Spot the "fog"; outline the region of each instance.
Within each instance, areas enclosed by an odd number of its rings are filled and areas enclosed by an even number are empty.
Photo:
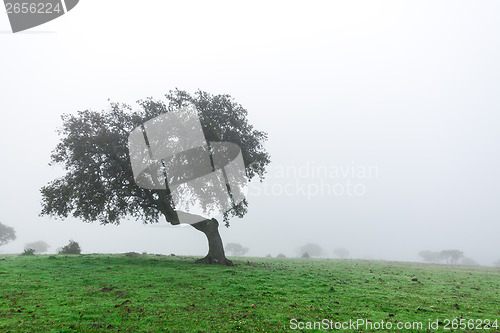
[[[25,243],[42,240],[50,244],[52,252],[72,239],[79,242],[84,253],[141,252],[186,255],[205,255],[208,248],[205,236],[190,226],[144,225],[142,221],[126,220],[120,226],[88,224],[73,218],[62,220],[39,216],[41,209],[40,188],[65,173],[61,166],[49,166],[50,154],[59,140],[56,130],[62,126],[61,115],[87,109],[100,110],[109,108],[109,100],[138,106],[135,101],[151,96],[158,99],[174,87],[192,92],[200,89],[215,94],[229,94],[249,111],[249,123],[269,134],[266,146],[272,158],[264,182],[253,181],[248,191],[249,211],[243,219],[232,218],[230,228],[220,227],[224,243],[239,243],[250,249],[246,256],[278,255],[296,256],[298,248],[307,243],[318,243],[324,250],[324,257],[333,257],[334,248],[347,248],[352,258],[417,261],[420,250],[458,249],[481,264],[490,265],[500,258],[499,154],[500,138],[500,64],[498,1],[448,1],[312,2],[255,2],[249,3],[192,1],[179,3],[152,1],[85,0],[63,17],[25,32],[11,34],[7,15],[0,13],[0,92],[0,141],[1,161],[0,222],[16,228],[17,240],[0,248],[0,253],[21,253]]]

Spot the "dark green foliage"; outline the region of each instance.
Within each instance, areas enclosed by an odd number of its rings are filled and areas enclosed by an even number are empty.
[[[0,246],[4,245],[16,239],[16,234],[14,228],[7,226],[1,223],[0,224]]]
[[[81,249],[79,243],[75,241],[71,240],[70,240],[68,245],[64,246],[59,252],[59,254],[81,254]]]
[[[23,253],[21,254],[24,255],[33,255],[35,254],[35,250],[31,248],[25,248]]]
[[[241,149],[248,178],[252,178],[257,175],[262,179],[267,165],[270,161],[263,144],[267,137],[265,133],[254,129],[247,121],[247,111],[228,95],[211,95],[200,90],[193,95],[181,90],[173,90],[166,95],[166,101],[148,99],[137,102],[141,108],[135,111],[129,106],[112,102],[110,110],[99,112],[84,110],[75,115],[66,114],[62,117],[63,125],[59,133],[61,140],[51,155],[52,163],[61,164],[66,170],[65,176],[53,181],[41,189],[42,197],[42,208],[41,215],[46,215],[65,218],[70,215],[88,222],[98,221],[103,224],[111,223],[119,224],[121,219],[127,216],[132,216],[147,223],[157,222],[162,214],[170,223],[175,223],[176,216],[173,210],[173,203],[166,190],[149,190],[141,188],[135,183],[129,159],[128,136],[131,131],[146,121],[180,106],[192,103],[197,107],[204,134],[208,141],[225,141],[237,144]],[[246,212],[247,202],[243,201],[225,215],[226,222],[232,216],[242,217]]]

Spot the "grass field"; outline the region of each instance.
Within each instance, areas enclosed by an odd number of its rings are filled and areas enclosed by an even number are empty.
[[[234,260],[236,267],[225,267],[195,264],[193,258],[150,255],[92,254],[71,256],[57,255],[19,256],[9,255],[0,257],[0,332],[263,332],[290,331],[322,331],[317,329],[307,330],[298,328],[325,319],[332,325],[362,319],[372,321],[354,329],[345,326],[336,332],[352,331],[363,332],[500,332],[498,328],[484,326],[490,321],[500,320],[500,268],[464,267],[378,261],[311,259],[242,258]],[[397,329],[395,325],[409,325],[414,322],[422,322],[423,328]],[[452,329],[452,323],[459,325],[460,319],[470,327],[463,329]],[[429,322],[440,325],[438,329],[428,328]],[[381,320],[386,325],[393,325],[392,329],[382,329]]]

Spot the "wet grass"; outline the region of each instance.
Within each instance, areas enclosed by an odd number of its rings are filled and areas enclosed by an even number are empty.
[[[291,331],[299,323],[326,321],[339,322],[361,319],[395,325],[392,330],[372,329],[366,326],[330,331],[453,332],[500,332],[500,329],[485,326],[486,320],[500,320],[500,268],[463,267],[377,261],[252,258],[235,260],[236,267],[224,267],[196,264],[193,258],[147,255],[115,255],[93,254],[72,256],[54,255],[20,256],[0,256],[0,332],[259,332]],[[448,320],[475,320],[475,325],[465,329],[443,329]],[[397,323],[421,322],[424,328],[394,329]],[[439,329],[428,329],[429,322],[437,322],[441,325]]]

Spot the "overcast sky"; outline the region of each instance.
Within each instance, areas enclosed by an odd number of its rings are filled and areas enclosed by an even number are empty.
[[[50,154],[58,141],[56,129],[62,125],[60,115],[86,109],[99,110],[108,108],[108,100],[130,103],[149,96],[159,98],[175,87],[193,92],[199,89],[215,94],[229,94],[249,111],[249,121],[258,129],[269,133],[267,145],[272,161],[265,181],[250,185],[249,213],[242,219],[233,219],[231,228],[220,228],[224,242],[238,242],[249,248],[249,256],[283,253],[292,257],[300,245],[311,242],[320,244],[328,257],[336,247],[346,247],[354,258],[418,260],[418,250],[461,249],[465,255],[487,265],[500,258],[499,152],[500,140],[500,26],[498,1],[360,1],[314,2],[154,1],[82,0],[72,11],[58,19],[22,33],[12,34],[6,13],[0,13],[0,113],[0,140],[1,162],[0,221],[17,229],[18,240],[0,249],[4,253],[20,252],[26,242],[45,240],[56,250],[71,238],[79,241],[84,252],[140,252],[206,255],[207,247],[205,236],[191,227],[145,226],[139,221],[126,221],[120,226],[87,224],[72,218],[62,221],[38,216],[41,209],[39,188],[63,174],[61,167],[49,167]]]

